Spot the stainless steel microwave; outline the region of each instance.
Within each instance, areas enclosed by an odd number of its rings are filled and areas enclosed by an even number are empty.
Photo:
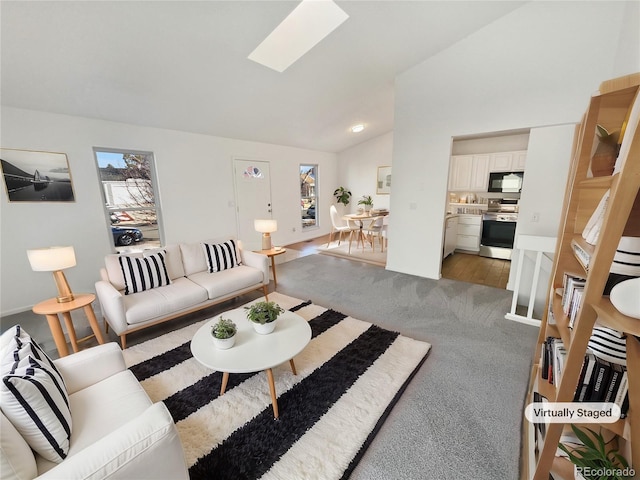
[[[520,171],[518,172],[490,172],[489,177],[488,192],[511,193],[521,193],[524,172]]]

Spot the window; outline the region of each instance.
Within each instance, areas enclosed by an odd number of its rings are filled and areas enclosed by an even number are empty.
[[[316,197],[317,185],[317,165],[300,165],[300,177],[301,205],[302,227],[304,229],[317,226]]]
[[[161,246],[160,211],[157,199],[153,153],[105,149],[94,149],[98,168],[107,222],[110,228],[111,240],[117,251]]]

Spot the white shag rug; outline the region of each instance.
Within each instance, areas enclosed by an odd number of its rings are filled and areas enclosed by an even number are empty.
[[[226,393],[219,397],[222,373],[208,370],[191,356],[190,340],[205,320],[124,350],[125,360],[153,401],[164,401],[177,425],[192,479],[314,479],[323,480],[347,478],[408,383],[427,357],[430,347],[428,343],[414,340],[314,304],[273,292],[269,297],[286,309],[294,311],[311,323],[312,338],[308,346],[295,359],[298,375],[293,375],[288,362],[273,369],[281,418],[274,421],[266,376],[262,372],[230,375]]]

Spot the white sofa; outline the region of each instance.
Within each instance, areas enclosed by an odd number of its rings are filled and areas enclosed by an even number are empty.
[[[9,419],[9,406],[3,402],[0,429],[1,440],[0,467],[3,480],[58,479],[121,479],[125,480],[160,479],[180,480],[189,478],[183,450],[176,427],[164,403],[152,403],[140,384],[126,366],[119,346],[113,342],[85,350],[53,361],[66,385],[72,428],[68,443],[68,454],[60,463],[55,463],[34,452],[14,424]],[[5,355],[3,369],[11,362]]]
[[[101,279],[95,285],[97,295],[105,321],[120,336],[122,348],[126,348],[126,335],[142,329],[230,299],[259,288],[267,299],[269,279],[269,268],[268,257],[245,249],[236,241],[237,255],[241,265],[210,274],[203,244],[220,244],[229,240],[229,237],[196,243],[183,243],[164,247],[135,254],[125,254],[141,257],[162,250],[166,251],[165,261],[168,275],[171,280],[170,284],[131,294],[125,294],[125,280],[119,259],[122,255],[107,255],[105,259],[105,268],[101,269]]]

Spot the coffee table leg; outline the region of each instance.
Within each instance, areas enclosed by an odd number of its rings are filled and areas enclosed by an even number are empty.
[[[275,386],[272,370],[270,369],[265,370],[268,379],[271,397],[274,416],[275,419],[279,418],[278,406],[277,401]]]
[[[297,373],[295,365],[293,358],[289,360],[289,361],[292,371],[294,375],[297,375]]]
[[[225,392],[229,377],[229,373],[227,372],[223,372],[222,382],[221,386],[220,395],[221,397]]]

